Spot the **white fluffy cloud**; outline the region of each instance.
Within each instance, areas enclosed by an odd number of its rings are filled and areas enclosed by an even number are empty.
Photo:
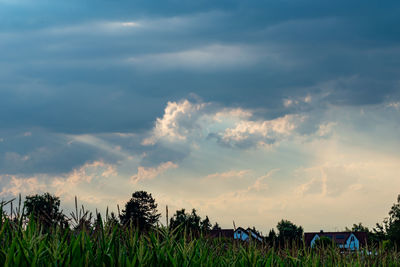
[[[241,120],[236,123],[234,127],[225,129],[224,133],[219,133],[220,139],[221,142],[232,146],[239,146],[242,144],[251,145],[255,144],[259,146],[267,145],[273,143],[278,139],[280,139],[293,133],[296,128],[304,119],[304,117],[299,115],[284,115],[286,116],[271,120],[258,121],[246,120]]]
[[[153,131],[151,136],[143,140],[143,145],[151,145],[155,144],[158,140],[162,139],[166,139],[170,141],[181,140],[186,140],[187,136],[195,129],[201,127],[198,124],[199,116],[201,116],[204,108],[206,104],[196,104],[192,103],[187,100],[184,100],[180,102],[168,102],[166,107],[162,118],[157,118]]]
[[[162,118],[158,118],[152,131],[149,137],[145,138],[142,143],[144,145],[153,145],[161,140],[172,142],[183,142],[189,139],[199,139],[207,137],[210,139],[214,138],[222,145],[234,147],[243,147],[262,146],[274,143],[294,133],[296,128],[304,121],[305,117],[302,115],[286,115],[270,120],[253,120],[253,111],[240,108],[223,108],[213,107],[211,103],[193,103],[187,100],[183,100],[179,102],[168,102]],[[204,107],[212,107],[207,109]]]

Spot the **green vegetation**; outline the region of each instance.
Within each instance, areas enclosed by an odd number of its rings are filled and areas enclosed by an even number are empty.
[[[82,207],[78,210],[77,201],[75,209],[70,218],[60,215],[58,199],[48,194],[27,199],[35,208],[25,208],[20,205],[15,209],[10,211],[10,202],[3,202],[0,206],[0,266],[7,266],[398,266],[400,262],[400,254],[395,246],[388,246],[381,243],[377,246],[365,248],[357,252],[342,251],[331,243],[322,241],[313,249],[305,246],[297,235],[286,232],[291,229],[296,233],[302,232],[302,228],[283,220],[278,224],[279,233],[277,237],[273,231],[269,235],[273,240],[292,236],[291,242],[268,242],[260,243],[252,240],[248,243],[228,239],[207,237],[207,231],[211,226],[207,216],[203,221],[194,210],[189,215],[183,210],[179,211],[170,219],[174,226],[169,228],[155,224],[150,220],[146,228],[134,223],[140,221],[136,216],[152,215],[158,216],[155,203],[149,194],[142,194],[148,205],[150,213],[143,213],[133,216],[123,225],[120,219],[126,217],[128,206],[119,217],[112,213],[103,217],[97,213],[93,216]],[[40,212],[37,203],[42,203],[52,214],[48,216]],[[181,225],[176,223],[182,221]]]

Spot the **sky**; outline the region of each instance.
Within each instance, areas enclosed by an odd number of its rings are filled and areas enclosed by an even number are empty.
[[[116,210],[117,203],[122,208],[134,191],[145,190],[154,196],[163,215],[161,222],[165,224],[165,205],[171,213],[178,209],[196,209],[202,217],[208,215],[212,223],[217,222],[225,228],[254,226],[265,234],[284,218],[304,227],[305,231],[340,230],[359,222],[370,227],[383,220],[400,192],[400,27],[400,2],[394,1],[265,0],[261,1],[93,0],[0,0],[0,198],[6,200],[16,196],[50,192],[60,197],[64,211],[71,208],[75,197],[90,210]]]

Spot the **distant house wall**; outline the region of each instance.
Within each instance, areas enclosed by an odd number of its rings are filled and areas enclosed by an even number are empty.
[[[234,232],[234,239],[239,239],[244,241],[248,241],[249,237],[249,236],[246,231],[240,228],[238,229]]]
[[[246,230],[240,227],[236,229],[236,230],[234,233],[234,239],[239,239],[247,242],[250,238],[250,235],[252,240],[257,240],[261,242],[263,242],[263,238],[255,232],[250,229],[250,228]]]
[[[251,235],[253,239],[256,239],[261,242],[263,241],[262,238],[252,231],[250,231]]]
[[[311,241],[310,246],[313,247],[314,247],[316,241],[320,239],[319,235],[317,234],[315,234],[315,235]]]
[[[360,243],[356,236],[353,234],[351,234],[347,240],[345,246],[345,248],[352,250],[358,250],[360,247]]]
[[[367,232],[311,232],[304,234],[304,240],[306,245],[311,247],[315,246],[316,241],[321,238],[325,237],[329,238],[336,243],[339,248],[351,250],[358,250],[367,244]]]

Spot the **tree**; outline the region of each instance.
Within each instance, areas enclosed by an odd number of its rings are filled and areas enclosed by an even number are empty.
[[[214,227],[213,225],[212,230],[221,230],[221,228],[217,222],[215,222]]]
[[[281,243],[289,243],[289,244],[294,241],[298,241],[301,240],[303,233],[303,229],[301,226],[297,226],[293,223],[287,220],[281,220],[277,225],[278,232],[278,237]]]
[[[265,241],[271,245],[271,246],[275,245],[277,238],[277,236],[274,230],[275,229],[271,229],[269,232],[268,236],[265,237]]]
[[[122,212],[120,216],[120,220],[123,225],[127,225],[132,224],[140,230],[148,230],[153,227],[158,222],[160,215],[157,210],[157,205],[152,195],[144,191],[138,191],[132,194],[132,198],[125,204],[125,208]]]
[[[205,219],[201,221],[200,226],[202,232],[205,233],[210,231],[211,230],[211,226],[212,226],[208,217],[207,215]]]
[[[46,228],[53,226],[59,225],[66,228],[68,224],[64,214],[60,210],[60,202],[59,198],[49,193],[45,193],[41,195],[36,194],[32,196],[27,196],[24,202],[25,216],[33,216],[34,219]]]
[[[333,240],[330,238],[325,236],[321,236],[320,238],[315,241],[315,243],[314,247],[317,248],[326,248],[334,246]]]
[[[368,227],[365,227],[361,222],[357,224],[353,224],[352,228],[351,229],[347,227],[346,226],[345,231],[352,232],[368,232],[366,233],[370,232]]]
[[[400,246],[400,194],[397,198],[397,203],[393,204],[389,212],[389,217],[385,218],[382,224],[377,223],[375,228],[373,230],[373,235],[374,239],[378,242],[383,242],[385,247],[392,247],[395,245]]]
[[[185,230],[187,234],[188,233],[194,234],[196,235],[200,233],[201,232],[206,232],[210,230],[211,228],[211,224],[209,219],[207,215],[204,220],[201,220],[201,218],[197,213],[195,209],[192,209],[192,212],[189,214],[185,212],[185,209],[180,209],[182,210],[177,210],[175,214],[170,220],[170,228],[175,229],[181,226],[181,230]]]
[[[378,245],[383,239],[381,234],[378,230],[374,229],[374,232],[370,231],[369,227],[364,226],[361,222],[357,224],[353,224],[353,225],[351,229],[347,227],[346,226],[345,231],[352,232],[366,232],[367,236],[367,242],[368,246],[374,245]]]
[[[393,204],[390,211],[389,212],[389,216],[384,222],[388,238],[392,243],[398,245],[396,246],[400,246],[400,195],[398,195],[397,199],[397,203]]]

